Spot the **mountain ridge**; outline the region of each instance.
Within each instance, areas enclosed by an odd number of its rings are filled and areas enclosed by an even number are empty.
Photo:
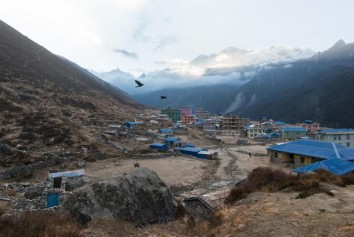
[[[97,139],[101,130],[106,128],[106,120],[113,120],[122,123],[127,119],[132,119],[137,112],[139,106],[128,97],[126,93],[91,74],[76,64],[57,56],[26,37],[5,23],[0,20],[0,111],[0,147],[9,147],[12,152],[5,154],[0,153],[0,166],[7,166],[22,164],[26,165],[49,159],[48,156],[65,151],[76,155],[78,147],[83,145],[93,152],[97,152],[101,149],[106,149],[104,144]],[[26,152],[20,152],[15,149],[19,146],[25,147]]]
[[[290,62],[273,63],[263,66],[259,65],[247,68],[243,68],[244,73],[254,72],[253,76],[243,84],[236,86],[229,82],[218,85],[217,93],[210,95],[214,86],[210,86],[210,88],[194,87],[194,92],[187,88],[176,89],[170,93],[180,96],[171,98],[172,103],[168,104],[167,101],[150,103],[150,105],[161,106],[176,105],[175,100],[178,104],[189,105],[193,108],[203,107],[214,113],[224,112],[225,113],[236,113],[246,117],[256,119],[261,116],[265,116],[279,120],[285,120],[289,122],[299,122],[306,119],[315,120],[321,122],[323,126],[333,126],[354,127],[354,122],[348,122],[347,116],[335,118],[325,106],[333,107],[333,102],[327,100],[330,96],[330,87],[320,88],[327,83],[338,83],[337,87],[344,91],[348,90],[344,85],[342,72],[348,76],[353,74],[349,71],[354,67],[354,43],[347,44],[342,41],[338,41],[334,46],[309,58],[302,59]],[[131,95],[139,102],[149,102],[149,97],[153,97],[165,91],[163,90],[156,92],[147,93],[139,95]],[[339,89],[335,91],[338,93],[336,101],[345,101],[349,107],[353,104],[348,93],[341,94]],[[342,107],[340,114],[353,114]],[[224,72],[230,74],[234,70],[240,71],[241,67]],[[295,113],[289,108],[296,108],[297,113]],[[187,100],[180,99],[188,94]],[[302,94],[308,100],[300,99]],[[312,93],[307,90],[310,88],[314,89]],[[220,100],[220,103],[214,103],[215,100]],[[202,97],[204,102],[198,102]],[[215,69],[209,72],[214,74]],[[345,84],[350,85],[349,81]],[[294,103],[299,100],[298,104]],[[219,70],[219,74],[223,72]]]

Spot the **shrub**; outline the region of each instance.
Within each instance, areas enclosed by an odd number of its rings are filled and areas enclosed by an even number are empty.
[[[248,175],[247,182],[246,184],[252,188],[254,190],[258,190],[262,189],[264,191],[278,191],[290,186],[295,182],[296,176],[295,176],[280,169],[275,169],[268,167],[260,167],[255,169]]]
[[[230,194],[226,197],[225,202],[227,204],[232,204],[237,201],[238,201],[247,197],[250,192],[252,192],[252,190],[247,188],[248,187],[242,186],[241,187],[233,188],[230,192]]]
[[[354,183],[354,173],[351,173],[341,176],[340,177],[342,181],[344,184],[345,185],[353,185]]]
[[[308,189],[314,188],[319,186],[320,180],[317,175],[318,174],[306,174],[302,176],[299,176],[298,180],[294,183],[294,190],[299,191],[304,191]]]
[[[221,225],[224,221],[226,217],[226,214],[224,210],[221,210],[215,213],[211,216],[210,221],[211,227],[213,227]]]
[[[328,171],[323,169],[318,169],[315,174],[319,178],[320,182],[326,182],[334,184],[341,187],[345,186],[345,184],[341,178],[342,177],[333,174]]]
[[[333,195],[329,190],[322,188],[318,186],[319,187],[314,187],[304,190],[298,194],[299,195],[295,198],[297,199],[301,199],[306,198],[315,194],[320,193],[325,193],[331,196],[333,196]]]
[[[10,216],[6,216],[6,218],[1,218],[0,223],[0,237],[10,236],[17,237],[23,236],[30,237],[45,237],[49,236],[64,237],[79,237],[84,236],[80,232],[81,228],[71,217],[69,214],[63,212],[47,211],[32,211]]]
[[[337,176],[325,170],[319,170],[315,173],[300,175],[295,175],[285,172],[284,170],[267,167],[260,167],[253,170],[247,177],[247,181],[242,183],[239,187],[232,189],[229,195],[225,200],[225,203],[230,204],[247,197],[249,193],[256,191],[274,192],[282,190],[290,187],[292,190],[301,191],[297,198],[305,198],[316,193],[326,193],[330,195],[329,191],[319,187],[320,182],[328,182],[340,186],[344,186],[350,184],[354,184],[354,174],[350,174],[343,176]]]

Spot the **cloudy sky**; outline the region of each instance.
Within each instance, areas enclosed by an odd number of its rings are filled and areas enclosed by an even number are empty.
[[[276,46],[311,48],[316,51],[323,51],[340,39],[350,42],[354,42],[354,31],[352,30],[354,1],[350,0],[0,0],[0,19],[4,21],[44,47],[75,62],[84,67],[98,71],[107,71],[117,68],[137,75],[141,73],[164,68],[166,61],[189,61],[201,54],[209,55],[231,46],[249,50],[258,50]]]

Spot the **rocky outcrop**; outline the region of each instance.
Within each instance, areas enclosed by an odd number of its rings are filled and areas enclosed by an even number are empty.
[[[174,197],[169,189],[156,173],[146,168],[136,168],[130,173],[115,177],[109,180],[103,181],[85,186],[77,190],[71,195],[67,199],[64,204],[64,208],[70,211],[71,214],[78,219],[81,223],[85,223],[97,217],[114,218],[121,218],[133,222],[138,225],[143,225],[174,220],[178,212],[179,207]]]

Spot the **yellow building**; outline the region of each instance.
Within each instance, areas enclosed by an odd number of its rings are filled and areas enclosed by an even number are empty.
[[[284,143],[272,146],[267,148],[270,158],[272,163],[280,163],[291,164],[295,166],[300,166],[314,163],[323,160],[331,159],[336,158],[347,160],[354,160],[354,149],[348,148],[346,146],[334,143],[328,142],[322,142],[310,140],[303,139]]]

